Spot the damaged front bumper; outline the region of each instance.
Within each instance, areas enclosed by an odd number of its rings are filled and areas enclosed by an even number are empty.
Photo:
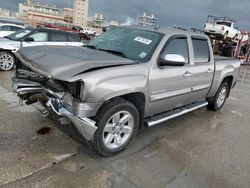
[[[83,137],[87,140],[92,140],[93,137],[97,129],[96,122],[86,117],[80,117],[76,116],[71,112],[64,107],[62,99],[65,94],[64,92],[57,92],[57,93],[47,88],[36,82],[32,82],[32,81],[14,78],[13,79],[13,92],[17,93],[22,100],[22,96],[28,95],[33,96],[39,94],[45,95],[47,98],[46,106],[51,109],[54,113],[61,117],[66,117],[72,122]]]

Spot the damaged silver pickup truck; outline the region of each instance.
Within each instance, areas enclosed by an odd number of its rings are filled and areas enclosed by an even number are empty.
[[[13,89],[18,95],[28,105],[38,102],[45,106],[44,114],[51,113],[58,116],[61,122],[73,123],[82,136],[87,140],[91,147],[103,156],[112,156],[124,150],[134,139],[140,127],[147,126],[153,126],[200,108],[207,106],[208,109],[216,111],[221,109],[230,93],[236,82],[240,61],[221,57],[214,57],[209,39],[206,35],[180,30],[157,30],[135,27],[117,27],[101,35],[83,48],[77,47],[44,46],[23,48],[14,54],[19,61],[16,66],[16,73],[13,79]]]

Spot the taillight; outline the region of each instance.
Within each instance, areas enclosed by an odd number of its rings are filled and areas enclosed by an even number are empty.
[[[221,31],[224,31],[225,29],[224,25],[223,27],[222,25]]]

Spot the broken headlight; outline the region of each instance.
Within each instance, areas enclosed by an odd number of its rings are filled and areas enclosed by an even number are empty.
[[[62,84],[72,96],[75,99],[79,101],[83,101],[84,99],[84,82],[82,81],[79,81],[75,82],[63,82]]]

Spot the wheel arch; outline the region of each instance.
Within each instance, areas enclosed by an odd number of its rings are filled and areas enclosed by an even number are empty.
[[[144,127],[144,122],[145,106],[145,94],[141,92],[134,92],[136,93],[132,93],[120,96],[122,98],[132,103],[133,104],[134,104],[138,111],[140,116],[139,118],[140,120],[139,127],[142,128]]]
[[[229,91],[227,96],[228,98],[232,87],[233,80],[233,76],[232,75],[228,75],[230,76],[226,76],[222,81],[221,84],[225,83],[224,82],[228,83],[229,87]]]
[[[139,124],[139,128],[143,128],[144,126],[144,122],[145,106],[146,101],[145,94],[142,92],[133,92],[135,93],[130,93],[118,96],[116,96],[108,100],[102,104],[98,111],[105,105],[111,101],[120,98],[130,102],[136,107],[138,111],[140,116],[139,119],[140,120]]]

